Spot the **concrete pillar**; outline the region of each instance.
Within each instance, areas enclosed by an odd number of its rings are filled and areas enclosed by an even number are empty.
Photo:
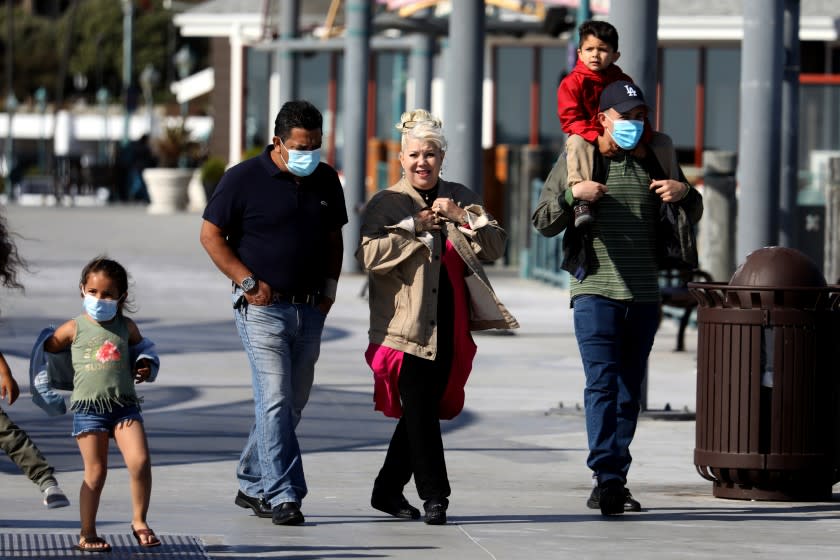
[[[827,282],[840,284],[840,158],[830,158],[829,163],[829,178],[826,188],[825,227],[825,241],[824,274]]]
[[[698,246],[699,267],[710,273],[715,282],[728,282],[736,268],[735,253],[737,202],[735,194],[736,187],[735,174],[737,163],[735,153],[726,151],[703,151],[703,162],[704,184],[703,190],[704,214],[699,223]]]
[[[229,114],[230,120],[228,161],[231,166],[241,161],[243,149],[244,93],[244,82],[245,78],[244,65],[244,43],[241,28],[236,25],[230,37],[230,83]]]

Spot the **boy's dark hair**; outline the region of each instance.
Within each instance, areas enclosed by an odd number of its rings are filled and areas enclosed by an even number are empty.
[[[80,287],[84,287],[89,276],[94,273],[102,273],[116,283],[122,297],[122,301],[118,308],[118,312],[122,314],[123,309],[130,312],[134,310],[129,303],[127,298],[129,283],[128,274],[125,268],[115,260],[109,259],[106,255],[101,255],[96,257],[86,264],[81,273],[80,282]]]
[[[309,131],[322,129],[323,119],[321,113],[314,105],[307,101],[303,100],[297,100],[284,103],[275,120],[274,135],[285,141],[289,136],[293,128],[301,128]]]
[[[609,45],[614,51],[618,52],[618,33],[615,27],[606,21],[589,20],[581,24],[579,31],[579,48],[587,37],[593,36]]]
[[[26,262],[19,255],[16,246],[11,238],[12,234],[7,228],[5,217],[0,213],[0,283],[9,288],[24,288],[17,279],[17,275],[18,269],[26,269]]]

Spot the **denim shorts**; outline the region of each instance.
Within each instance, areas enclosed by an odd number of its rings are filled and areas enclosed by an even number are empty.
[[[132,420],[143,422],[140,407],[136,405],[120,406],[112,406],[111,411],[105,410],[99,413],[92,409],[85,412],[75,412],[73,420],[73,431],[72,436],[76,437],[82,434],[90,432],[104,432],[113,437],[115,427],[121,423]]]

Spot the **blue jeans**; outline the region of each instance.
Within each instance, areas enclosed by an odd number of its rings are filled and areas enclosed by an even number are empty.
[[[635,431],[640,409],[641,387],[647,368],[647,362],[659,321],[659,305],[655,303],[635,303],[618,301],[598,296],[577,296],[573,302],[575,331],[586,376],[584,399],[589,451],[587,464],[601,483],[615,478],[625,484],[632,458],[629,450]]]
[[[325,315],[313,305],[278,303],[266,306],[254,306],[246,303],[234,311],[237,328],[251,366],[255,419],[246,445],[241,454],[237,474],[241,491],[250,496],[263,498],[274,507],[285,502],[301,503],[307,492],[300,450],[295,430],[308,399],[314,378],[314,367],[319,355]],[[233,302],[238,299],[241,292],[238,288],[233,295]]]

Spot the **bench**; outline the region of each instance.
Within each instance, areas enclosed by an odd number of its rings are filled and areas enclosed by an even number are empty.
[[[681,310],[679,317],[679,326],[677,336],[676,352],[685,350],[684,341],[685,331],[692,313],[698,304],[687,288],[688,282],[712,282],[713,280],[709,273],[700,269],[681,270],[677,269],[667,269],[660,272],[659,280],[662,306]],[[665,313],[664,308],[660,314],[660,320]]]

